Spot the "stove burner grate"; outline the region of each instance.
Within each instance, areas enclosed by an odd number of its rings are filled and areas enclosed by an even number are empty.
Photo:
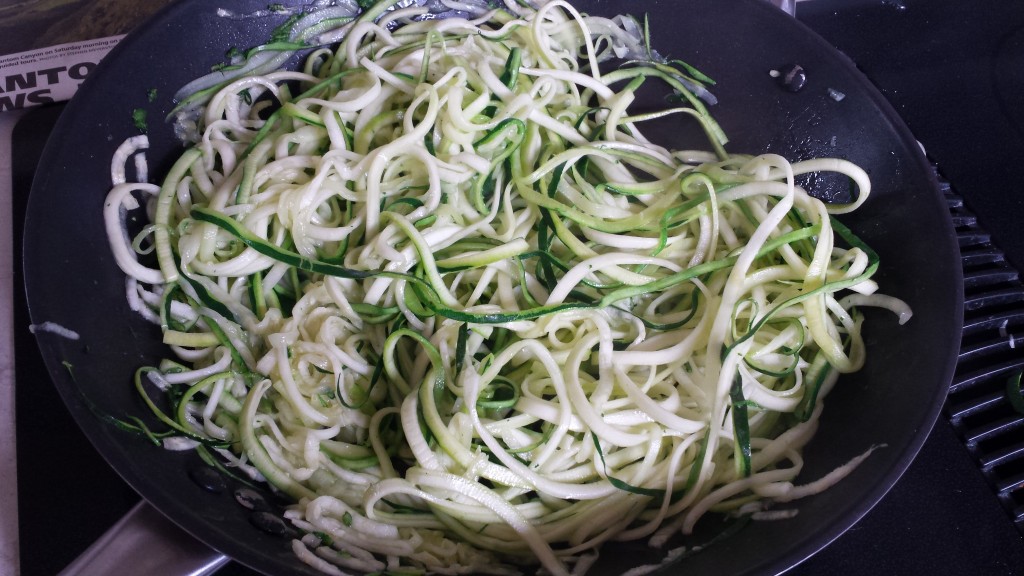
[[[945,405],[946,415],[1019,531],[1024,535],[1024,414],[1014,409],[1009,388],[1019,384],[1019,376],[1024,369],[1024,285],[1017,270],[1007,262],[1005,255],[991,240],[963,199],[936,169],[941,189],[947,200],[961,249],[964,278],[964,325],[958,363]]]

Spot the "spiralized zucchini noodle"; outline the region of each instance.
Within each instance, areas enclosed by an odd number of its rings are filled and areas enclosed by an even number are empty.
[[[824,399],[840,374],[859,370],[865,359],[860,306],[880,306],[909,319],[906,304],[875,292],[876,255],[831,215],[854,210],[869,197],[870,182],[864,170],[840,158],[791,163],[779,156],[727,154],[725,136],[708,112],[711,80],[688,65],[652,51],[643,25],[631,17],[585,16],[563,0],[532,7],[513,3],[494,9],[474,3],[375,4],[358,13],[335,4],[295,16],[275,51],[315,45],[297,71],[259,51],[189,87],[178,118],[196,137],[158,185],[145,181],[146,136],[131,138],[115,154],[105,215],[113,253],[128,277],[128,299],[137,311],[159,325],[175,357],[137,371],[136,387],[168,430],[154,433],[140,419],[122,423],[172,448],[196,448],[225,470],[266,482],[296,502],[286,514],[302,535],[292,542],[300,560],[327,572],[515,573],[538,564],[551,575],[585,572],[605,541],[646,539],[660,547],[710,512],[748,514],[822,490],[840,480],[866,453],[818,481],[797,486],[802,449],[816,431]],[[825,171],[844,173],[857,191],[851,204],[824,204],[795,184],[799,175]],[[643,124],[657,121],[707,133],[710,151],[675,150],[643,137]],[[663,110],[635,112],[631,107],[641,85],[657,86],[673,103]],[[125,216],[145,203],[152,223],[131,238]],[[464,17],[433,18],[440,6]],[[165,392],[171,407],[154,397],[154,386]]]

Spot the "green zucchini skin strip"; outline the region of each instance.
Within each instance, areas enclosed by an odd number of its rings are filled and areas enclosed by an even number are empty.
[[[751,451],[749,418],[747,406],[743,395],[742,378],[738,372],[733,379],[733,383],[730,388],[730,396],[734,436],[735,454],[734,460],[737,468],[737,475],[741,477],[749,477],[751,473]]]
[[[1023,372],[1017,372],[1007,380],[1006,395],[1014,411],[1020,414],[1024,414],[1024,392],[1021,385],[1022,377]]]
[[[149,372],[160,372],[154,367],[144,367],[137,370],[135,376],[135,385],[136,389],[150,411],[157,417],[159,421],[167,426],[176,433],[203,444],[215,447],[224,447],[226,443],[197,434],[177,420],[167,415],[163,410],[159,408],[146,391],[144,387],[143,378]],[[224,377],[223,373],[209,377],[201,383],[204,387],[215,377]]]
[[[383,277],[406,280],[426,290],[427,304],[434,312],[453,320],[483,324],[495,324],[536,318],[551,314],[574,309],[610,306],[622,300],[649,292],[657,291],[730,266],[737,258],[731,257],[700,265],[644,285],[616,290],[603,297],[597,304],[581,302],[567,302],[562,304],[542,306],[514,313],[488,313],[480,314],[444,308],[430,286],[419,277],[405,273],[357,270],[338,265],[306,258],[294,252],[286,250],[256,237],[237,221],[202,207],[194,207],[191,214],[194,219],[219,226],[258,252],[301,270],[343,278],[360,280],[376,277]],[[766,254],[779,246],[814,235],[815,229],[811,227],[789,233],[766,245],[761,253]],[[797,303],[817,293],[853,285],[871,275],[866,273],[863,278],[833,283],[794,299],[789,303]]]

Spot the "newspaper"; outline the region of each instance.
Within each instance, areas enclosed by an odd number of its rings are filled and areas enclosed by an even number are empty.
[[[125,35],[118,35],[91,40],[63,44],[7,55],[0,57],[0,112],[65,101],[72,97],[81,83],[103,58]]]

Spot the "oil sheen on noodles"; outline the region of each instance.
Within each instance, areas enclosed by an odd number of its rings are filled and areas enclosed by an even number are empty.
[[[196,83],[182,95],[178,122],[194,140],[159,185],[145,182],[145,136],[127,141],[115,156],[105,214],[113,253],[128,276],[128,298],[136,310],[158,324],[176,357],[137,371],[136,385],[167,430],[155,433],[138,421],[121,423],[171,448],[194,449],[229,473],[269,483],[295,500],[287,515],[302,535],[291,543],[300,560],[327,572],[517,573],[541,568],[554,575],[586,572],[606,541],[643,539],[663,547],[710,512],[763,518],[793,513],[768,507],[823,490],[841,479],[871,448],[819,481],[796,486],[803,447],[815,432],[825,397],[841,374],[857,370],[865,360],[859,306],[881,306],[909,319],[904,303],[875,293],[876,255],[832,217],[869,199],[866,172],[844,160],[822,159],[790,164],[783,157],[727,154],[725,136],[708,113],[710,78],[651,49],[642,20],[584,16],[564,1],[553,1],[534,8],[510,2],[496,11],[473,3],[377,4],[362,11],[337,3],[295,16],[269,46]],[[794,184],[799,174],[841,172],[852,181],[854,203],[827,206]],[[645,139],[643,126],[653,120],[707,133],[710,151],[675,150]],[[669,96],[664,110],[635,112],[630,107],[641,84]],[[281,70],[279,54],[301,45],[318,45],[298,71]],[[129,235],[125,214],[147,206],[151,225]],[[464,17],[426,18],[439,10],[457,9]]]

